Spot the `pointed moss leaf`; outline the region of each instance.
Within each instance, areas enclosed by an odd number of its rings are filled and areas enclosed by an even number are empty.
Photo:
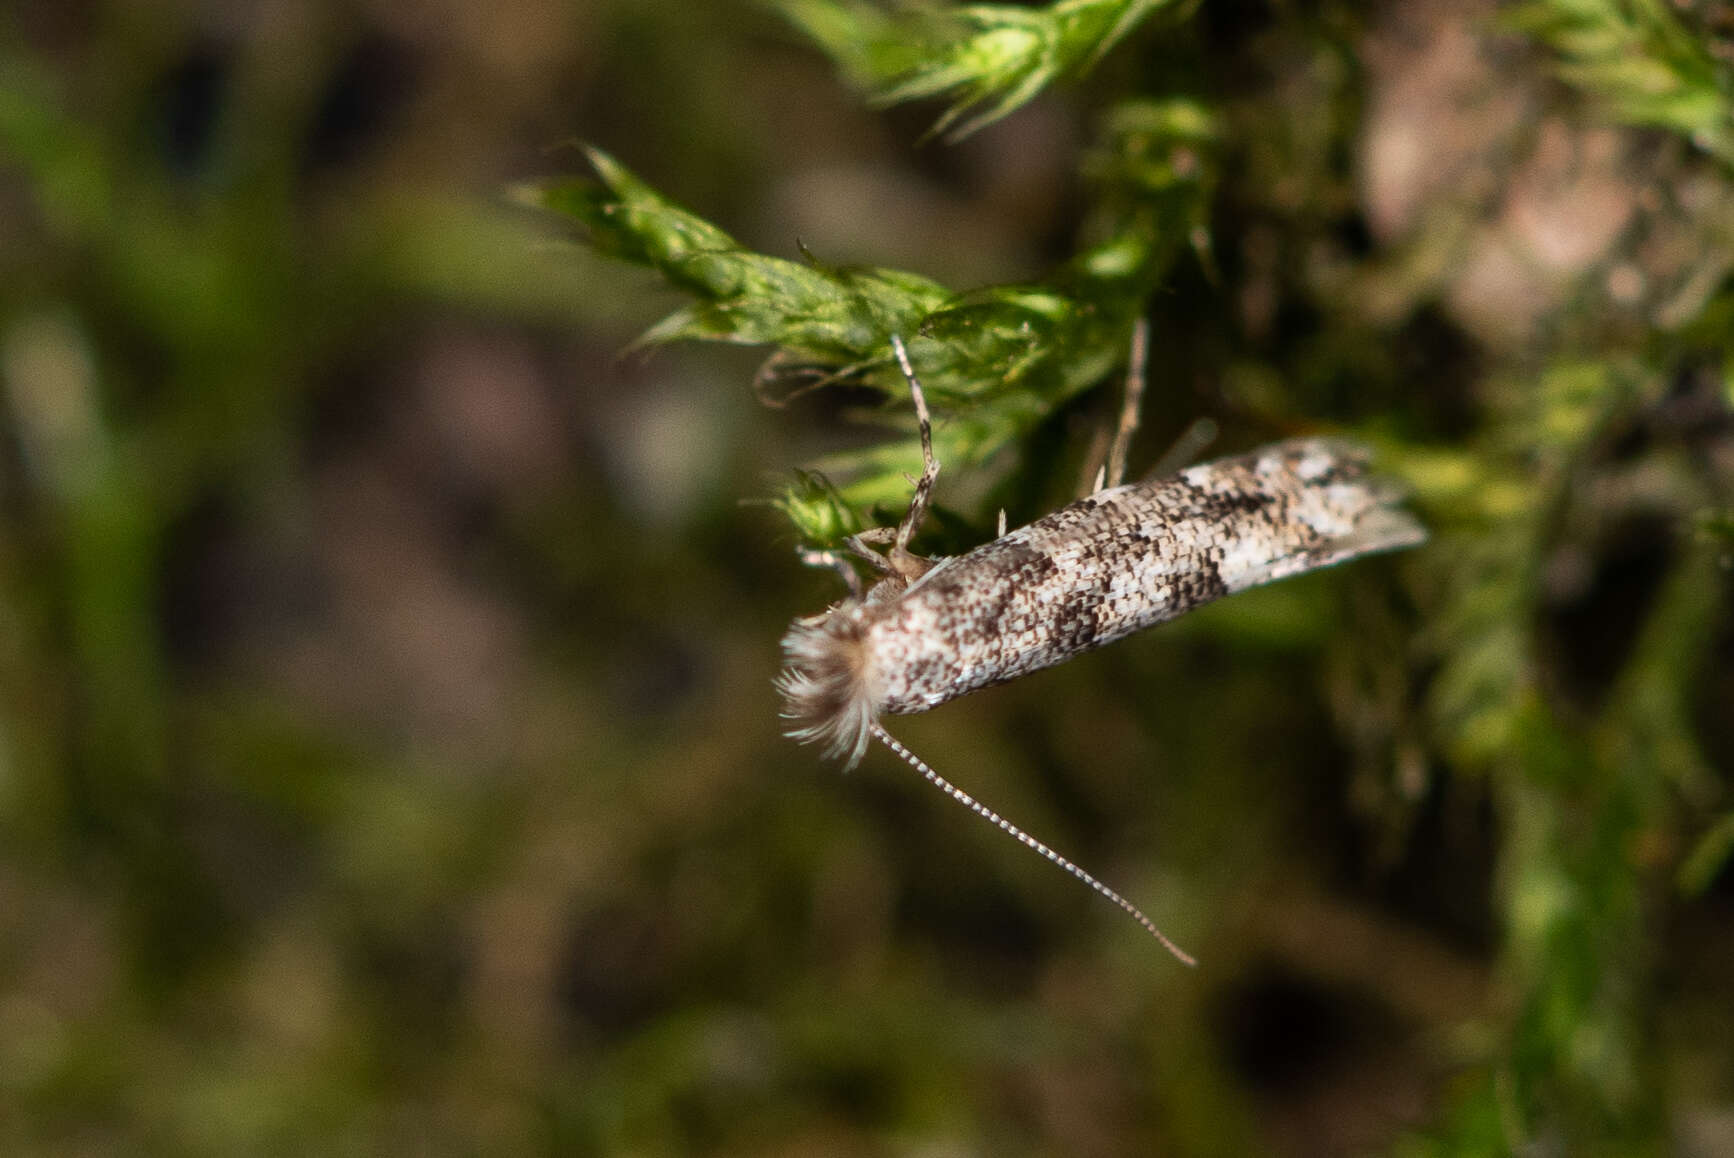
[[[952,102],[934,127],[956,140],[998,120],[1030,101],[1053,81],[1084,72],[1149,15],[1177,0],[1065,0],[1035,8],[1004,5],[966,5],[950,9],[908,4],[894,16],[862,0],[781,0],[781,10],[836,61],[847,77],[886,105],[943,96]]]
[[[795,481],[775,500],[775,504],[791,522],[803,543],[836,543],[866,528],[859,515],[824,475],[809,471],[797,471]]]
[[[773,344],[840,364],[884,355],[892,333],[913,333],[924,317],[947,300],[950,292],[933,281],[903,271],[834,268],[750,252],[722,230],[664,199],[608,155],[591,149],[590,156],[601,182],[564,181],[528,191],[531,203],[573,217],[585,227],[589,242],[600,252],[656,269],[671,285],[692,295],[696,301],[659,322],[640,339],[647,344],[685,338],[752,344]]]
[[[672,279],[685,261],[698,254],[738,249],[738,245],[726,232],[665,200],[606,154],[592,148],[586,153],[604,184],[573,180],[556,182],[526,192],[531,202],[575,218],[588,228],[591,245],[604,254],[659,268]]]

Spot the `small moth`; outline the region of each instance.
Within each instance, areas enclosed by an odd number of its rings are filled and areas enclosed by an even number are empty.
[[[957,557],[923,558],[908,549],[930,501],[937,473],[926,401],[903,342],[893,336],[893,349],[910,389],[919,422],[924,467],[903,522],[850,539],[850,554],[870,564],[880,579],[866,591],[844,555],[834,552],[805,552],[806,562],[838,569],[850,593],[826,612],[796,620],[782,641],[786,666],[777,681],[791,738],[824,745],[826,754],[854,767],[874,737],[947,794],[1119,905],[1183,962],[1194,963],[1136,907],[1078,866],[944,780],[881,727],[880,716],[923,712],[969,692],[1051,666],[1227,595],[1357,557],[1419,544],[1427,533],[1400,505],[1399,489],[1367,474],[1368,452],[1354,443],[1328,438],[1298,438],[1181,471],[1164,478],[1118,486],[1126,442],[1135,424],[1143,342],[1136,342],[1125,413],[1108,461],[1115,470],[1087,497]],[[883,554],[868,546],[890,540]]]

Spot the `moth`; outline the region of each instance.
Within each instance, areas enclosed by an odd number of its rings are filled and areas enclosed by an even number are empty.
[[[849,555],[868,564],[878,580],[866,589],[843,553],[804,551],[805,562],[837,569],[850,589],[842,600],[818,615],[796,619],[781,643],[786,666],[777,680],[790,737],[818,745],[852,769],[875,738],[949,796],[1119,905],[1181,961],[1195,963],[1130,902],[1078,866],[942,778],[885,730],[880,717],[925,711],[965,694],[1056,664],[1239,591],[1355,558],[1419,544],[1427,532],[1400,504],[1401,489],[1368,473],[1369,453],[1358,444],[1335,438],[1298,438],[1183,470],[1163,478],[1120,485],[1126,442],[1136,422],[1136,391],[1141,385],[1142,341],[1135,341],[1126,410],[1095,492],[1018,530],[1000,536],[958,557],[926,558],[908,549],[931,500],[938,473],[926,400],[902,340],[891,341],[916,409],[924,466],[902,523],[850,538]]]

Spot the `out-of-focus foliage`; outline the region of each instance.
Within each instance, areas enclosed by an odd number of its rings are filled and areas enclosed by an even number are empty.
[[[1611,442],[1654,420],[1669,386],[1640,365],[1610,356],[1605,362],[1556,364],[1512,396],[1495,445],[1484,448],[1477,473],[1499,502],[1451,536],[1455,560],[1435,632],[1441,664],[1430,700],[1442,739],[1461,773],[1486,774],[1507,825],[1497,900],[1505,922],[1502,968],[1515,1005],[1500,1026],[1484,1085],[1457,1109],[1455,1122],[1426,1153],[1497,1153],[1521,1139],[1548,1139],[1587,1152],[1628,1153],[1656,1137],[1663,1124],[1645,1021],[1652,962],[1642,949],[1654,934],[1645,894],[1666,884],[1647,881],[1646,846],[1663,838],[1679,800],[1699,800],[1716,778],[1694,739],[1692,716],[1718,622],[1726,615],[1727,578],[1714,553],[1681,532],[1712,483],[1674,448],[1658,447],[1639,465],[1619,462]],[[1578,687],[1559,686],[1558,653],[1585,646],[1559,602],[1561,555],[1618,534],[1622,522],[1658,518],[1671,522],[1678,554],[1645,579],[1643,614],[1617,643],[1619,661]]]
[[[686,338],[781,344],[807,357],[849,362],[866,350],[882,350],[890,333],[914,327],[948,297],[943,288],[920,276],[886,270],[835,270],[749,253],[721,230],[666,202],[607,155],[591,150],[590,158],[606,184],[558,184],[525,193],[530,202],[571,215],[587,226],[592,243],[600,252],[653,267],[673,284],[700,299],[698,305],[676,312],[643,336],[646,343]]]
[[[711,0],[508,0],[434,10],[414,2],[23,4],[0,13],[0,1152],[9,1154],[635,1154],[1717,1155],[1734,1152],[1734,183],[1727,165],[1729,10],[1719,3],[882,5]],[[1117,912],[878,760],[843,778],[776,732],[777,638],[839,591],[793,551],[897,518],[916,462],[907,396],[885,344],[902,332],[928,384],[944,470],[927,550],[957,550],[1074,496],[1116,411],[1129,329],[1142,316],[1152,332],[1137,474],[1208,418],[1224,454],[1308,430],[1369,441],[1435,534],[1424,549],[1254,591],[1049,672],[896,723],[938,769],[1126,892],[1202,960],[1180,970]],[[936,97],[958,144],[927,139],[933,109],[872,111],[833,65],[869,97]]]
[[[1177,0],[1059,0],[1046,6],[904,4],[895,12],[870,0],[779,0],[779,7],[836,61],[848,79],[884,105],[942,97],[952,102],[933,128],[955,141],[996,122],[1033,99],[1055,80],[1085,71],[1155,11],[1177,5]]]
[[[1728,163],[1734,163],[1734,121],[1729,110],[1734,102],[1734,74],[1725,55],[1718,58],[1703,29],[1688,28],[1663,0],[1529,0],[1511,10],[1508,20],[1558,53],[1560,75],[1589,93],[1617,119],[1628,124],[1662,127],[1687,135],[1693,143]]]
[[[1210,190],[1211,117],[1196,102],[1129,102],[1111,109],[1086,164],[1096,202],[1087,232],[1100,237],[1041,285],[991,286],[953,294],[921,275],[889,269],[828,269],[810,254],[803,263],[747,251],[720,229],[672,205],[603,153],[590,154],[602,182],[558,182],[524,191],[527,200],[578,219],[597,251],[651,267],[698,300],[651,328],[640,341],[653,344],[683,338],[779,346],[779,354],[761,370],[761,379],[828,381],[865,375],[902,403],[907,394],[889,353],[891,335],[903,335],[934,406],[959,408],[935,433],[936,454],[955,469],[976,467],[1032,432],[1059,404],[1100,380],[1125,357],[1132,325],[1178,254],[1201,237],[1203,206]],[[870,523],[869,507],[893,508],[907,497],[909,472],[920,470],[919,443],[913,436],[868,452],[833,457],[826,465],[854,476],[842,489],[814,489],[805,479],[784,493],[778,503],[809,541],[825,542]]]

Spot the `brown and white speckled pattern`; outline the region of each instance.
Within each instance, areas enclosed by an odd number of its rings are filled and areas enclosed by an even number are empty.
[[[1366,554],[1414,545],[1426,537],[1421,525],[1396,505],[1397,492],[1366,474],[1368,453],[1351,442],[1302,438],[1195,467],[1167,478],[1104,490],[961,556],[940,559],[911,583],[896,575],[883,580],[861,599],[848,599],[821,615],[797,621],[783,641],[788,666],[779,681],[793,737],[826,743],[831,754],[858,761],[879,714],[921,712],[966,693],[1046,667],[1176,616],[1221,596]]]

